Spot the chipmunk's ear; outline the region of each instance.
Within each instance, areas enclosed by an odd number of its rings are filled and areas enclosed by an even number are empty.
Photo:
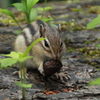
[[[44,37],[44,34],[46,30],[44,26],[41,24],[40,25],[40,37]]]
[[[59,24],[58,26],[58,30],[60,33],[61,29],[61,24]]]

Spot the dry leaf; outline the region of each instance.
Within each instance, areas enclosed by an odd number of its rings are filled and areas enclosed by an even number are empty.
[[[60,92],[55,90],[53,91],[45,90],[44,93],[46,95],[56,94]]]
[[[60,91],[65,92],[73,92],[75,90],[72,88],[66,88],[68,89],[63,89]]]

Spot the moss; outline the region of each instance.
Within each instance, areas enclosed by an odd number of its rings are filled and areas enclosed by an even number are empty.
[[[84,42],[86,43],[84,44],[88,44],[92,41],[88,40]]]
[[[75,49],[71,47],[68,47],[66,51],[68,52],[72,52],[76,50]]]

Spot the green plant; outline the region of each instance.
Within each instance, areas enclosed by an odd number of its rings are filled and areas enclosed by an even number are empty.
[[[53,7],[48,7],[50,6],[46,7],[37,7],[37,10],[42,12],[42,14],[40,18],[41,20],[47,23],[52,20],[54,19],[50,16],[45,17],[44,14],[45,11],[53,9]]]
[[[20,28],[22,31],[22,29],[18,22],[15,18],[11,11],[10,11],[6,9],[0,9],[0,13],[1,12],[5,14],[10,16],[17,24]]]
[[[97,78],[92,81],[88,83],[89,86],[94,85],[100,85],[100,78]]]
[[[40,7],[34,8],[32,7],[40,0],[21,0],[21,3],[16,3],[12,4],[16,9],[24,13],[26,17],[27,22],[28,24],[35,20],[37,18],[38,12],[38,11],[42,11],[42,14],[40,18],[41,20],[47,23],[50,23],[48,22],[54,19],[51,17],[44,17],[44,12],[48,10],[50,10],[54,7],[46,7],[47,1],[48,0],[45,0],[44,5],[44,7]],[[0,9],[0,13],[1,12],[11,17],[17,24],[20,28],[22,31],[22,27],[20,25],[11,11],[6,9]],[[50,24],[51,26],[56,27],[57,27],[57,26],[51,23]]]
[[[3,56],[9,57],[11,58],[8,58],[0,59],[0,68],[9,68],[9,66],[13,66],[14,64],[18,63],[18,64],[20,71],[20,81],[22,82],[14,82],[15,84],[22,88],[22,100],[25,100],[25,97],[26,93],[25,95],[26,88],[29,88],[33,85],[31,84],[26,84],[26,68],[24,66],[24,61],[27,59],[32,58],[32,56],[27,56],[27,55],[32,47],[38,42],[44,40],[44,38],[40,38],[36,40],[32,43],[30,45],[25,51],[24,53],[16,52],[12,52],[9,54],[3,54]]]
[[[17,10],[21,11],[25,14],[26,18],[28,24],[36,19],[38,12],[37,14],[37,9],[32,7],[40,0],[21,0],[21,3],[16,3],[12,4]],[[4,9],[0,9],[0,13],[1,12],[7,15],[8,15],[13,18],[20,28],[22,29],[18,22],[15,18],[13,14],[10,10]]]
[[[98,25],[100,24],[100,15],[99,15],[91,21],[86,25],[87,29],[92,29]]]
[[[53,9],[54,8],[50,6],[46,7],[47,1],[48,0],[45,0],[44,3],[44,7],[37,7],[37,10],[42,12],[42,14],[40,18],[41,20],[49,24],[51,24],[49,25],[57,28],[57,26],[51,23],[48,22],[54,19],[50,16],[45,17],[44,15],[45,11]]]
[[[28,24],[34,20],[36,19],[37,15],[37,9],[32,7],[40,0],[21,0],[21,3],[16,3],[12,4],[16,9],[23,12],[23,14],[24,12],[27,20],[27,22]]]

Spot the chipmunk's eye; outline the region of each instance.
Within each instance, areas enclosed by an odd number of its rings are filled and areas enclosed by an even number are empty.
[[[49,45],[47,41],[45,40],[44,39],[44,43],[47,48],[49,48]]]

